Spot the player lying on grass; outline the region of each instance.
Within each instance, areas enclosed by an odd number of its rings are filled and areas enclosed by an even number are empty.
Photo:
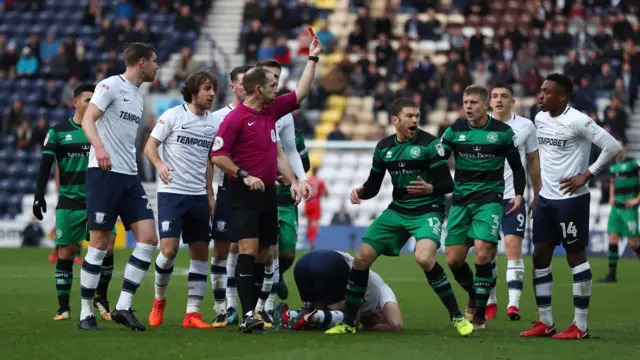
[[[156,168],[161,182],[158,188],[158,220],[160,239],[160,251],[155,262],[155,296],[148,320],[151,327],[162,325],[166,302],[167,287],[172,274],[174,262],[180,245],[180,239],[189,246],[190,264],[188,279],[188,295],[186,312],[182,324],[182,328],[214,328],[211,324],[204,322],[200,314],[200,306],[206,291],[209,264],[210,220],[215,208],[214,196],[212,187],[213,173],[211,165],[208,161],[208,154],[218,127],[214,117],[208,111],[212,106],[214,97],[218,84],[214,76],[206,72],[196,72],[188,76],[182,89],[182,94],[186,104],[177,106],[168,110],[160,117],[153,130],[145,147],[145,155]],[[162,144],[162,157],[158,152]]]
[[[299,259],[294,268],[294,277],[301,299],[305,305],[301,310],[289,310],[286,303],[279,304],[274,314],[276,325],[294,330],[303,330],[311,328],[330,328],[336,325],[344,319],[345,299],[347,284],[354,259],[351,255],[342,252],[329,250],[318,250],[306,254]],[[358,313],[360,322],[364,330],[389,331],[399,331],[403,329],[403,320],[395,295],[392,290],[376,272],[369,270],[367,289]]]
[[[60,175],[56,178],[59,196],[56,211],[55,237],[54,241],[58,254],[55,273],[56,286],[59,308],[52,320],[68,320],[70,316],[70,307],[69,302],[73,279],[73,270],[74,258],[78,255],[82,241],[88,239],[87,222],[85,177],[88,165],[89,151],[89,143],[81,127],[82,119],[96,87],[91,84],[83,84],[74,89],[73,102],[75,110],[73,117],[54,126],[48,132],[43,145],[43,152],[33,205],[33,214],[39,220],[43,219],[42,212],[46,213],[45,191],[53,163],[57,161],[57,171]],[[103,320],[111,320],[110,309],[107,299],[107,291],[113,271],[113,247],[115,239],[115,227],[114,227],[106,249],[106,255],[100,269],[100,276],[92,306],[98,309]]]
[[[436,261],[436,252],[439,246],[445,207],[445,199],[444,195],[452,191],[453,185],[444,150],[439,140],[430,134],[418,129],[419,109],[418,104],[411,99],[401,98],[394,101],[392,105],[392,121],[396,130],[396,134],[386,137],[378,143],[374,152],[372,168],[369,177],[363,186],[353,189],[350,198],[352,204],[358,204],[363,200],[373,198],[379,192],[386,170],[390,173],[393,186],[393,200],[387,209],[374,221],[365,234],[351,269],[347,289],[344,321],[327,331],[328,334],[343,334],[356,332],[355,322],[357,313],[367,289],[369,270],[379,255],[398,256],[401,249],[412,235],[416,238],[415,258],[425,274],[430,285],[449,312],[450,321],[461,335],[466,336],[472,333],[473,327],[460,312],[454,293],[443,269]]]

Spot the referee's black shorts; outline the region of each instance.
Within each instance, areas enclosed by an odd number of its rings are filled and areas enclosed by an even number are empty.
[[[275,185],[265,185],[265,191],[252,191],[243,182],[231,181],[228,187],[231,200],[231,223],[233,235],[236,241],[252,238],[258,238],[260,246],[267,246],[276,245],[278,240],[278,212],[276,190]]]

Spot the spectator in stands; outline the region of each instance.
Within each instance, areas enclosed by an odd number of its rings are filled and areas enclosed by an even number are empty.
[[[302,26],[306,24],[313,24],[317,18],[318,11],[314,4],[309,3],[307,0],[299,0],[296,7],[293,11],[293,15],[294,21],[295,26]]]
[[[27,40],[27,41],[25,45],[31,48],[31,52],[37,57],[39,56],[40,52],[40,40],[39,40],[37,35],[35,34],[31,34]],[[40,61],[40,59],[37,60]]]
[[[27,225],[23,230],[21,234],[22,236],[22,240],[21,247],[39,247],[45,235],[43,230],[41,226],[35,216],[31,216],[30,222]]]
[[[341,225],[343,226],[348,225],[352,225],[352,219],[349,213],[346,212],[346,207],[343,203],[343,205],[341,205],[339,211],[334,214],[331,221],[331,225],[337,226]]]
[[[76,48],[76,62],[71,69],[71,75],[81,80],[85,81],[91,78],[91,70],[90,65],[88,61],[85,57],[85,49],[83,45],[79,44]]]
[[[418,40],[422,39],[423,35],[423,24],[418,17],[418,13],[414,11],[406,21],[404,25],[404,31],[407,37],[413,40]]]
[[[291,28],[291,24],[289,19],[285,17],[285,13],[283,9],[278,8],[273,12],[273,17],[269,19],[268,24],[272,26],[275,32],[271,36],[272,38],[275,37],[275,33],[285,33]]]
[[[131,3],[127,0],[119,0],[119,2],[115,5],[114,10],[114,14],[117,19],[124,19],[131,20],[133,17],[134,13],[134,9]]]
[[[471,75],[473,84],[481,85],[486,87],[488,85],[491,74],[485,69],[484,63],[480,62],[477,62],[474,70]]]
[[[262,16],[262,10],[260,5],[257,0],[247,0],[244,7],[243,14],[243,24],[247,24],[254,19],[260,19]]]
[[[56,87],[53,79],[48,80],[46,85],[42,91],[41,100],[41,106],[45,107],[52,108],[58,107],[61,103],[61,95],[60,91]]]
[[[365,85],[365,89],[367,89],[369,95],[372,95],[379,81],[383,80],[382,76],[378,72],[377,67],[376,69],[375,63],[369,63],[366,68],[365,79],[366,77]]]
[[[629,96],[629,104],[632,109],[634,108],[635,101],[637,97],[639,84],[638,79],[632,72],[631,65],[628,63],[624,63],[622,67],[622,72],[621,76],[624,85],[624,89],[628,92]]]
[[[593,38],[587,33],[586,26],[582,26],[579,30],[573,37],[573,49],[581,49],[591,51],[596,50],[597,46]]]
[[[58,53],[50,61],[48,65],[49,71],[50,76],[56,79],[60,79],[60,80],[68,78],[70,72],[68,66],[69,62],[66,54],[64,45],[58,48]]]
[[[622,78],[617,78],[615,82],[614,88],[612,92],[612,97],[616,97],[620,99],[622,106],[627,107],[628,107],[630,102],[628,101],[630,100],[628,91],[624,88],[624,84]]]
[[[39,53],[39,57],[42,62],[47,63],[57,54],[59,48],[62,44],[61,40],[56,39],[54,31],[50,31],[47,36],[46,41],[43,41],[40,45]]]
[[[136,42],[149,43],[153,43],[154,39],[153,35],[149,31],[146,22],[142,20],[138,20],[135,25],[133,32],[133,41]]]
[[[49,128],[46,117],[43,116],[38,119],[37,125],[33,129],[31,135],[31,140],[29,146],[29,148],[39,153],[43,145]]]
[[[593,41],[595,45],[598,49],[603,50],[608,43],[610,42],[611,38],[605,27],[602,23],[599,23],[597,27],[597,32],[595,36],[593,37]]]
[[[391,59],[388,63],[387,68],[387,80],[393,82],[398,81],[398,79],[404,75],[406,70],[406,64],[409,59],[408,53],[403,50],[402,51],[398,51],[397,55]]]
[[[374,26],[374,31],[373,36],[377,37],[380,33],[388,34],[392,34],[392,22],[389,14],[387,8],[383,8],[383,11],[381,15],[375,19]],[[363,32],[366,30],[363,26]]]
[[[184,81],[188,75],[196,71],[200,68],[201,64],[195,60],[192,56],[190,48],[184,47],[181,51],[181,58],[177,64],[175,70],[174,79],[180,82]]]
[[[273,41],[274,40],[270,37],[265,37],[262,42],[262,43],[258,49],[257,56],[257,60],[260,61],[266,59],[270,59],[274,58],[275,53],[275,49]]]
[[[485,37],[482,35],[480,26],[476,26],[474,34],[469,38],[469,52],[470,60],[473,61],[480,57],[485,48]]]
[[[335,123],[337,124],[334,124],[334,128],[328,135],[327,140],[332,141],[343,141],[348,140],[348,139],[345,134],[341,131],[339,123]]]
[[[16,144],[16,150],[28,150],[30,143],[32,134],[32,130],[30,125],[28,121],[24,120],[19,124],[15,132]]]
[[[83,25],[88,26],[94,27],[98,25],[102,22],[102,9],[100,5],[100,0],[90,0],[85,12],[82,23]]]
[[[632,31],[630,35],[630,38],[634,43],[639,44],[640,44],[640,23],[636,21],[632,25]]]
[[[368,40],[365,34],[362,33],[360,26],[356,23],[353,30],[350,34],[348,38],[348,48],[355,52],[355,48],[367,49]]]
[[[488,14],[489,10],[489,2],[486,0],[469,0],[467,8],[465,12],[466,15],[472,15],[483,16]]]
[[[1,57],[6,53],[7,49],[7,44],[6,37],[2,34],[0,34],[0,57]]]
[[[613,90],[614,86],[615,86],[616,76],[611,69],[610,65],[607,63],[603,63],[601,66],[601,70],[600,74],[596,76],[595,81],[595,85],[598,91],[609,91]]]
[[[348,88],[348,78],[345,73],[342,69],[339,64],[334,64],[331,70],[322,78],[321,83],[322,86],[328,95],[334,94],[337,95],[344,95]]]
[[[391,104],[395,98],[394,95],[389,88],[387,82],[381,79],[377,84],[373,95],[374,97],[374,115],[377,121],[380,113],[385,113],[387,119],[390,119],[389,113],[390,115]]]
[[[589,111],[595,108],[596,90],[591,84],[589,76],[585,75],[580,79],[579,85],[575,88],[572,101],[572,106],[579,110],[584,111]]]
[[[25,78],[33,78],[38,74],[39,66],[37,59],[29,47],[25,46],[22,51],[21,55],[17,63],[16,68],[16,73],[18,77]]]
[[[118,44],[118,31],[109,18],[103,18],[100,30],[100,34],[98,38],[98,42],[100,46],[100,48],[104,50],[117,48]]]
[[[349,76],[350,88],[350,95],[356,97],[363,97],[367,95],[366,90],[366,77],[362,70],[362,67],[356,65],[354,69]]]
[[[446,96],[448,104],[447,105],[447,111],[455,111],[459,110],[462,106],[463,94],[463,89],[459,83],[453,83],[450,90],[446,90]]]
[[[316,35],[320,41],[323,45],[323,48],[325,48],[325,52],[330,53],[336,45],[336,38],[334,34],[330,32],[328,28],[328,24],[326,20],[321,22],[320,27],[318,31],[316,31]]]
[[[611,99],[610,105],[605,109],[604,114],[605,117],[604,122],[604,128],[615,137],[624,139],[626,142],[626,130],[628,126],[628,116],[626,112],[622,106],[621,102],[619,98],[614,95]]]
[[[180,9],[180,13],[176,15],[174,22],[174,30],[180,33],[187,33],[191,32],[198,33],[198,25],[191,13],[191,8],[187,5],[183,5]]]
[[[535,96],[540,90],[540,88],[544,80],[538,71],[537,67],[531,67],[527,73],[521,78],[521,83],[524,92],[526,96]]]
[[[29,121],[29,117],[24,111],[22,102],[19,99],[15,98],[12,102],[11,108],[6,112],[2,118],[2,121],[0,129],[0,135],[5,136],[9,134],[13,134],[20,123],[24,121]]]
[[[376,67],[386,67],[389,63],[395,56],[395,52],[393,48],[389,42],[388,35],[386,34],[381,34],[377,37],[378,41],[378,44],[375,49]]]
[[[508,63],[510,63],[516,60],[516,55],[517,51],[514,47],[513,43],[509,38],[505,38],[502,42],[502,47],[498,57],[499,60]]]
[[[291,52],[288,46],[287,41],[287,37],[283,35],[278,37],[276,45],[274,50],[274,54],[273,58],[279,62],[284,66],[290,65],[291,61]]]
[[[465,39],[463,35],[461,33],[461,27],[457,26],[451,26],[453,27],[449,27],[449,30],[447,35],[447,39],[452,49],[457,50],[455,51],[460,51],[464,48],[465,44]]]
[[[136,33],[134,32],[130,21],[126,19],[120,19],[119,24],[119,32],[118,39],[121,44],[129,44],[127,43],[135,42],[136,38]],[[120,48],[124,47],[121,45]]]
[[[245,54],[246,62],[255,62],[257,59],[257,54],[258,48],[261,44],[263,40],[264,35],[261,29],[261,23],[259,19],[254,19],[251,23],[250,28],[248,32],[245,37]]]
[[[583,65],[579,62],[577,58],[577,54],[575,50],[570,50],[567,55],[567,61],[564,66],[563,73],[571,78],[576,82],[584,73],[585,69]]]
[[[624,13],[620,12],[616,16],[615,21],[612,28],[613,37],[619,39],[623,41],[630,37],[633,30]]]
[[[423,24],[422,39],[432,41],[440,41],[442,38],[443,31],[442,27],[442,23],[438,20],[436,16],[436,12],[434,8],[429,8],[427,12],[427,20]]]
[[[263,22],[266,22],[273,18],[274,13],[278,10],[282,11],[286,11],[285,5],[279,0],[270,0],[266,7],[263,18],[262,17]]]
[[[10,42],[7,46],[6,50],[4,54],[0,55],[0,79],[7,78],[14,78],[16,71],[16,66],[19,58],[16,49],[16,43]]]
[[[505,62],[498,62],[496,66],[496,70],[494,74],[492,74],[490,81],[491,84],[505,84],[512,85],[515,81],[513,74]]]
[[[434,77],[429,79],[423,92],[423,98],[425,102],[432,110],[436,108],[437,99],[441,96],[441,92]]]
[[[458,83],[463,89],[472,84],[473,80],[468,71],[464,63],[457,63],[456,67],[455,72],[451,73],[445,75],[445,88],[451,88],[454,83]]]
[[[70,69],[74,66],[77,61],[76,52],[77,45],[75,40],[76,36],[75,34],[69,34],[65,39],[63,44],[66,60],[67,58],[67,68]]]

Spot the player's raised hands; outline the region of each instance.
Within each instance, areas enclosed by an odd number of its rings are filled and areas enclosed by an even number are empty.
[[[110,156],[104,147],[100,147],[102,148],[96,148],[96,159],[100,168],[104,171],[110,171],[112,165],[110,160]]]
[[[353,189],[350,194],[350,200],[351,204],[360,204],[361,202],[359,193],[365,188],[362,186],[360,186]]]
[[[170,168],[165,164],[164,163],[160,163],[157,167],[158,175],[165,185],[166,184],[170,184],[172,180],[171,172],[175,171],[174,170]]]
[[[428,195],[432,193],[433,191],[433,185],[426,183],[419,175],[417,179],[418,180],[411,181],[407,187],[407,189],[406,187],[408,193],[414,195]]]
[[[589,176],[586,172],[585,174],[581,174],[574,176],[570,178],[560,180],[560,185],[561,183],[560,190],[565,194],[572,194],[587,183],[589,179]]]
[[[517,195],[513,197],[509,202],[512,206],[510,210],[505,214],[507,215],[511,215],[516,213],[519,209],[522,203],[522,197],[521,195]]]

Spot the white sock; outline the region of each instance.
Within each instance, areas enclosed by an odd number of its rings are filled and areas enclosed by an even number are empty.
[[[128,263],[125,268],[124,276],[124,280],[120,296],[116,305],[116,310],[127,310],[131,308],[133,297],[136,291],[144,277],[150,265],[153,252],[154,252],[157,246],[141,243],[137,243],[135,248],[130,257]]]
[[[218,315],[222,314],[226,314],[226,288],[228,280],[227,279],[227,260],[217,260],[213,258],[211,260],[211,282],[213,290],[214,299],[215,303],[214,309]]]
[[[506,279],[508,287],[509,301],[508,307],[514,306],[519,309],[520,305],[520,300],[522,292],[523,287],[524,271],[524,262],[521,258],[516,260],[508,260],[508,265],[506,275]]]
[[[547,268],[543,269],[534,269],[534,275],[533,279],[536,301],[538,308],[540,317],[540,321],[549,326],[554,324],[552,313],[551,300],[552,289],[553,285],[552,270],[551,265]]]
[[[338,322],[343,321],[344,317],[344,313],[341,311],[331,311],[319,310],[312,316],[311,323],[320,327],[325,328],[330,328],[336,325]]]
[[[497,285],[496,286],[497,276],[497,265],[495,257],[491,262],[492,268],[492,274],[494,285],[491,290],[487,304],[489,305],[493,304],[497,304],[497,289],[496,291]]]
[[[227,308],[234,307],[232,308],[238,309],[237,302],[236,303],[237,296],[237,292],[235,276],[235,270],[237,262],[238,257],[238,253],[229,253],[227,261],[227,277],[226,300],[226,304]]]
[[[280,277],[279,272],[279,261],[277,257],[273,262],[274,269],[273,270],[273,277],[271,290],[268,296],[265,306],[265,311],[270,311],[274,310],[275,304],[275,299],[277,295],[277,286],[279,282]]]
[[[191,260],[188,277],[188,295],[186,313],[200,313],[200,308],[206,289],[206,284],[208,272],[208,262],[199,260]]]
[[[157,257],[155,263],[155,298],[158,300],[166,300],[167,287],[172,275],[174,262],[175,259],[169,259],[160,252]]]
[[[106,254],[106,250],[99,250],[90,246],[86,254],[82,265],[80,277],[81,291],[81,310],[80,319],[84,319],[89,316],[93,316],[93,301],[100,277],[103,260]]]
[[[261,291],[255,310],[256,313],[261,311],[265,309],[266,302],[271,292],[273,281],[275,264],[275,260],[271,265],[265,266],[264,275],[264,279],[262,285]]]
[[[575,313],[574,317],[574,321],[576,325],[580,330],[585,331],[587,330],[587,318],[588,310],[592,288],[592,275],[589,263],[586,262],[573,268],[572,267],[573,279],[573,293],[574,309]]]

